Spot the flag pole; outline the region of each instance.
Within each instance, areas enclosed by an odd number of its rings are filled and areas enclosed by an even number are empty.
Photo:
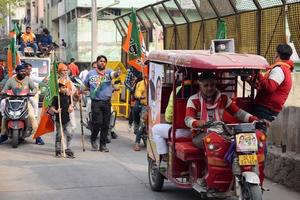
[[[62,124],[61,109],[60,98],[60,94],[58,94],[58,109],[60,110],[59,115],[60,130],[61,134],[61,143],[63,151],[63,157],[66,158],[66,154],[65,149],[66,149],[65,145],[65,141],[63,129]]]
[[[81,101],[82,95],[79,99],[80,112],[80,116],[81,130],[81,138],[82,148],[83,152],[85,152],[84,139],[83,123],[82,108],[82,99]]]

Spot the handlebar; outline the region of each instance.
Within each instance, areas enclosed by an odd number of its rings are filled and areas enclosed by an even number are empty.
[[[254,125],[255,127],[255,129],[260,129],[260,127],[265,126],[267,126],[267,122],[264,120],[258,120],[260,121],[255,121],[251,123],[241,123],[231,124],[227,124],[221,121],[210,121],[206,122],[206,124],[201,127],[197,128],[195,128],[191,129],[195,131],[199,131],[205,129],[206,129],[217,126],[222,126],[223,129],[225,134],[227,133],[228,134],[232,136],[233,135],[235,135],[235,130],[234,128],[240,125],[246,125],[244,126],[250,125]]]
[[[36,94],[30,93],[29,93],[25,95],[19,95],[9,94],[4,93],[0,94],[0,95],[2,98],[9,97],[34,97],[35,95]]]

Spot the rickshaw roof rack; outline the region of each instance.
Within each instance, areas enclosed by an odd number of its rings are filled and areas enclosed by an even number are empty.
[[[207,70],[215,70],[238,69],[266,69],[269,65],[267,61],[264,57],[257,55],[251,54],[229,53],[228,52],[224,53],[210,53],[210,51],[204,50],[164,50],[162,51],[152,51],[149,55],[148,60],[154,62],[165,63],[173,65],[191,68]]]

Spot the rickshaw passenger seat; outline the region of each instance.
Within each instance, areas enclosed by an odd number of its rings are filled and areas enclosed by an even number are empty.
[[[185,112],[188,99],[181,99],[177,98],[175,104],[176,104],[174,109],[175,123],[173,125],[174,128],[179,129],[188,129],[188,128],[185,124],[184,120],[185,116]]]
[[[193,145],[193,143],[191,142],[177,142],[175,145],[176,152],[176,156],[183,161],[201,160],[201,155],[204,153],[204,149],[202,150]]]

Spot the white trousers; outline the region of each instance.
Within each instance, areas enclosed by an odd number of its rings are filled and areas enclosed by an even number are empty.
[[[163,124],[157,124],[152,127],[153,138],[156,145],[158,154],[167,154],[168,152],[168,147],[166,139],[168,138],[169,129],[173,126],[171,124],[167,124],[161,123]],[[188,137],[191,135],[191,131],[188,129],[177,129],[175,134],[176,136],[176,138]]]

